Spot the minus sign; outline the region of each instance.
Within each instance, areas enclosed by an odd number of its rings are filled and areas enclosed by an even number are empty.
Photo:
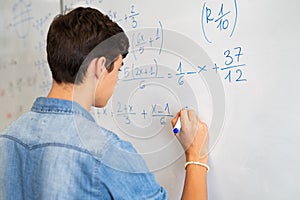
[[[196,74],[196,72],[187,72],[187,74]]]
[[[173,117],[173,115],[165,114],[152,114],[152,117]]]

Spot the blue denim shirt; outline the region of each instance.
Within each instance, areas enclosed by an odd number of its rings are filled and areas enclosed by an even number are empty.
[[[154,176],[149,171],[144,161],[129,142],[123,141],[115,134],[97,125],[91,115],[77,103],[71,101],[40,97],[35,102],[30,112],[22,116],[0,134],[0,199],[10,199],[14,200],[23,199],[79,199],[83,200],[94,199],[167,199],[167,192],[155,180]]]

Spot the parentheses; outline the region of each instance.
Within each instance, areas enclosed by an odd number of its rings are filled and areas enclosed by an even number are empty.
[[[234,25],[232,31],[230,35],[231,38],[235,30],[237,22],[238,15],[238,11],[237,4],[236,0],[232,0],[234,1],[235,11],[235,20]]]
[[[205,31],[204,26],[204,21],[203,23],[204,17],[204,9],[206,6],[206,2],[204,2],[202,10],[201,23],[202,27],[202,31],[205,39],[208,43],[212,43],[208,38]]]
[[[161,43],[160,47],[159,54],[160,55],[162,51],[163,43],[164,39],[163,28],[161,21],[159,21],[159,23],[161,31]]]

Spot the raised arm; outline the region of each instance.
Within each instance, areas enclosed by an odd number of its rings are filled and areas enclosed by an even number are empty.
[[[176,134],[176,136],[180,142],[185,151],[186,161],[186,170],[185,181],[182,196],[182,200],[207,200],[207,190],[206,175],[208,170],[207,166],[208,158],[207,150],[208,138],[208,129],[206,124],[200,121],[193,110],[187,110],[183,109],[173,118],[172,123],[174,128],[179,116],[181,123],[181,128],[180,132]]]

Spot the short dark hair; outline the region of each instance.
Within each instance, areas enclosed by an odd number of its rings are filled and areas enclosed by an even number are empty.
[[[113,70],[113,61],[121,54],[123,58],[127,55],[129,46],[129,41],[122,28],[116,23],[111,20],[108,16],[103,14],[96,9],[79,7],[64,15],[58,15],[53,21],[50,26],[47,37],[47,58],[52,74],[53,79],[58,83],[73,83],[78,84],[82,83],[89,63],[93,58],[104,56],[106,59],[106,67],[109,72]],[[98,50],[91,55],[89,55],[97,46]],[[102,42],[105,45],[100,46]],[[99,49],[101,46],[102,50]]]

